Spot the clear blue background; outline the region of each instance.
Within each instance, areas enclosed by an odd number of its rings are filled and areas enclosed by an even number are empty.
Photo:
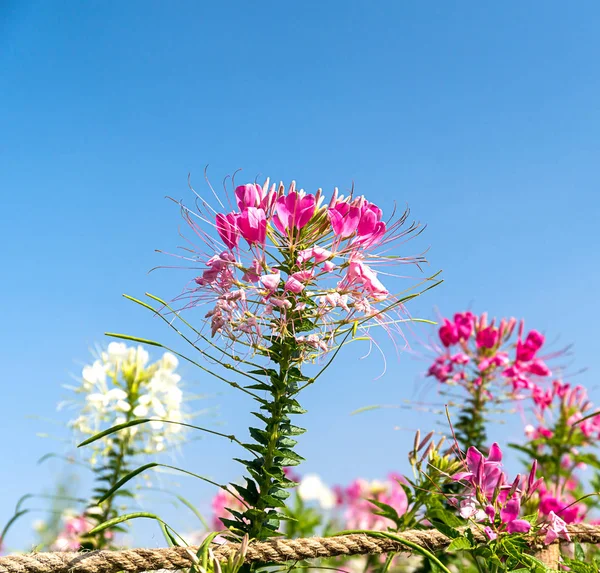
[[[432,318],[469,307],[500,316],[516,315],[547,334],[555,348],[575,342],[570,371],[591,368],[576,380],[595,388],[597,377],[599,163],[600,139],[599,3],[595,2],[357,2],[153,2],[149,1],[29,2],[7,0],[0,4],[0,237],[2,248],[1,294],[0,521],[7,519],[19,494],[51,488],[61,466],[35,466],[40,455],[64,446],[35,436],[39,432],[65,436],[65,430],[42,418],[65,422],[54,406],[65,394],[61,387],[89,359],[88,349],[110,329],[170,341],[162,325],[120,295],[149,291],[171,298],[191,276],[185,271],[146,272],[170,261],[152,251],[178,245],[179,212],[165,195],[191,200],[186,180],[188,171],[196,188],[206,191],[202,171],[207,163],[214,186],[239,167],[248,181],[260,174],[297,182],[307,190],[355,187],[389,211],[394,201],[409,204],[415,217],[429,225],[424,235],[404,248],[412,254],[430,246],[428,272],[443,269],[445,283],[410,306],[414,315]],[[303,399],[309,411],[301,423],[310,429],[299,445],[307,471],[316,471],[331,483],[384,476],[389,470],[406,469],[406,453],[414,428],[429,429],[435,417],[403,410],[384,410],[351,417],[353,409],[373,403],[399,404],[406,399],[440,402],[433,385],[420,379],[427,360],[408,354],[389,360],[386,376],[374,381],[381,364],[377,356],[362,362],[350,351]],[[244,435],[249,403],[191,368],[184,369],[189,390],[214,395],[201,405],[216,409],[207,422]],[[225,482],[241,472],[229,459],[238,452],[231,445],[207,437],[191,445],[180,464]],[[181,478],[182,491],[204,508],[213,492],[209,487]],[[7,541],[9,546],[26,548],[33,538],[26,518]],[[191,527],[184,514],[164,504],[153,507],[182,529]],[[137,529],[140,543],[162,544],[155,525]],[[520,438],[522,427],[517,415],[502,429],[503,437]],[[419,327],[410,341],[416,352],[433,330]]]

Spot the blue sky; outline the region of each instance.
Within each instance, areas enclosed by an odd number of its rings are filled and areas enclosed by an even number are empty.
[[[0,471],[0,522],[7,519],[19,494],[51,488],[60,466],[36,467],[38,457],[63,445],[36,437],[38,432],[65,435],[55,405],[64,395],[61,385],[77,374],[95,343],[105,343],[104,331],[120,331],[163,340],[169,338],[161,325],[120,295],[150,292],[173,297],[189,277],[184,271],[147,271],[167,261],[153,249],[173,249],[178,243],[179,212],[165,195],[191,200],[186,175],[202,190],[205,164],[214,185],[240,167],[248,181],[261,174],[286,181],[294,179],[307,190],[355,187],[389,211],[394,201],[411,206],[413,216],[429,226],[424,234],[407,248],[411,254],[429,247],[430,273],[442,268],[445,283],[413,304],[412,314],[429,318],[467,308],[500,316],[523,316],[529,325],[544,331],[556,347],[575,343],[572,371],[588,368],[576,381],[597,387],[598,247],[600,130],[598,4],[549,2],[306,2],[298,4],[275,2],[9,2],[0,6],[0,238],[3,244],[0,424],[4,453]],[[333,484],[361,475],[372,478],[406,467],[406,453],[414,428],[427,429],[436,419],[402,409],[348,415],[360,406],[422,398],[437,401],[434,388],[419,379],[426,362],[409,354],[390,359],[385,377],[374,381],[381,364],[375,357],[361,361],[350,353],[305,395],[307,435],[299,442],[307,471],[316,471]],[[216,410],[209,422],[243,435],[249,403],[188,367],[184,372],[190,391],[214,395],[203,404]],[[232,447],[207,437],[190,445],[180,463],[187,468],[226,481],[238,476]],[[209,487],[181,479],[181,490],[204,508],[212,493]],[[14,546],[31,542],[27,519],[7,542]],[[156,507],[182,528],[189,527],[182,515],[166,505]],[[141,527],[138,540],[159,544],[156,528]],[[501,432],[519,439],[522,424],[515,418]],[[420,338],[431,332],[419,327]]]

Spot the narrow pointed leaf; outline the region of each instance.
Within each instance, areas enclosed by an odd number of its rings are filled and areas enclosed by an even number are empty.
[[[143,518],[155,519],[157,521],[166,525],[166,523],[157,516],[151,513],[147,512],[136,512],[134,513],[126,514],[112,519],[102,523],[92,529],[88,533],[88,535],[93,535],[100,532],[110,528],[116,525],[132,520],[132,519]]]
[[[141,473],[149,469],[159,466],[159,464],[153,462],[142,466],[130,472],[122,478],[112,487],[98,500],[98,504],[99,504],[111,497],[118,490],[126,483]]]
[[[123,334],[106,332],[105,335],[110,337],[122,339],[158,347],[164,347],[164,345],[158,342],[147,339],[142,338]]]

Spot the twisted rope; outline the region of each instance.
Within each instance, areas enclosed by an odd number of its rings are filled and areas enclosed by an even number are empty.
[[[160,570],[179,570],[191,567],[193,562],[189,553],[196,554],[197,547],[173,547],[157,549],[134,549],[111,551],[37,553],[0,557],[0,573],[116,573],[122,571],[133,573]],[[275,539],[263,542],[254,542],[249,545],[246,555],[246,562],[276,563],[326,557],[389,553],[410,551],[405,545],[390,539],[373,537],[363,534],[350,534],[325,538],[317,537],[291,540]],[[401,537],[431,551],[438,551],[448,546],[451,540],[437,530],[411,530],[400,533]],[[584,543],[600,544],[600,527],[586,524],[569,525],[569,532],[572,538]],[[213,546],[214,556],[221,561],[226,560],[240,548],[238,543],[227,543]],[[482,534],[474,531],[477,539],[483,540]],[[538,542],[532,539],[532,548]]]

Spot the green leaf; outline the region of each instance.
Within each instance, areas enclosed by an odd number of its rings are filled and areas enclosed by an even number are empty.
[[[307,430],[301,427],[289,424],[282,427],[282,433],[285,432],[285,434],[289,435],[298,436],[304,434]]]
[[[264,383],[259,383],[255,384],[249,385],[244,386],[244,388],[249,389],[264,391],[270,392],[273,388],[269,385]]]
[[[247,480],[247,483],[251,484],[255,487],[244,487],[238,484],[233,483],[231,485],[242,497],[249,504],[253,506],[256,505],[259,499],[259,495],[255,485],[252,480]]]
[[[105,335],[111,337],[140,343],[158,347],[165,347],[161,343],[147,339],[132,336],[123,334],[114,333],[106,332]]]
[[[315,326],[313,322],[307,319],[304,319],[299,321],[295,321],[294,326],[295,331],[300,332],[307,332],[312,330],[316,327]]]
[[[141,473],[149,469],[159,466],[159,464],[153,462],[142,466],[130,472],[122,478],[112,487],[107,491],[104,494],[98,501],[98,505],[99,504],[111,497],[118,490],[126,483]]]
[[[167,543],[170,547],[176,546],[180,546],[179,542],[176,537],[172,534],[167,526],[161,522],[160,521],[159,525]]]
[[[437,520],[431,519],[430,522],[435,529],[436,529],[451,539],[457,538],[461,536],[461,532],[458,530],[445,524],[442,522]]]
[[[24,509],[26,510],[21,510],[16,512],[9,520],[5,526],[0,534],[0,540],[4,541],[8,532],[14,523],[21,517],[26,514],[32,510]]]
[[[284,437],[280,437],[277,441],[277,447],[280,448],[291,448],[295,446],[298,442],[297,441],[290,438]]]
[[[514,449],[522,452],[526,454],[530,457],[535,456],[537,452],[536,452],[535,448],[523,446],[518,444],[513,443],[509,443],[508,446]]]
[[[431,520],[437,520],[449,526],[454,528],[462,526],[464,522],[451,512],[440,507],[436,508],[430,509],[427,512],[427,518]]]
[[[538,512],[526,515],[521,518],[531,524],[532,526],[536,524],[538,520]]]
[[[269,368],[266,368],[262,369],[257,369],[248,371],[249,374],[259,375],[270,376],[268,377],[274,376],[278,376],[278,372],[276,370]]]
[[[270,528],[274,531],[276,531],[279,527],[282,520],[282,518],[276,517],[271,517],[267,522],[266,526]]]
[[[100,532],[110,528],[121,523],[129,521],[133,519],[142,518],[146,518],[153,519],[165,525],[168,525],[157,516],[151,513],[147,512],[136,512],[117,517],[102,523],[94,528],[88,532],[88,535],[93,535]]]
[[[237,532],[241,532],[242,530],[240,528],[241,522],[234,520],[221,517],[220,516],[219,520],[223,525],[226,528],[232,531]]]
[[[208,530],[209,528],[208,524],[203,516],[195,506],[187,499],[180,495],[176,495],[177,499],[182,503],[189,509],[190,509],[199,520],[204,527]]]
[[[284,489],[280,489],[271,493],[272,497],[274,497],[283,501],[284,500],[288,498],[291,494],[290,492]]]
[[[149,419],[137,419],[125,423],[119,424],[98,433],[80,443],[78,447],[86,446],[102,438],[127,428],[149,422]]]
[[[515,539],[512,537],[505,537],[502,541],[502,548],[512,557],[519,560],[523,554],[522,547],[515,543]]]
[[[259,444],[244,444],[244,448],[251,452],[255,452],[257,454],[261,455],[261,456],[265,454],[267,450],[266,446]]]
[[[302,374],[301,370],[297,367],[293,367],[289,369],[288,373],[288,377],[293,380],[296,381],[308,381],[310,378]]]
[[[457,551],[468,550],[473,548],[473,546],[469,540],[465,537],[460,537],[453,539],[449,546],[447,547],[446,551],[451,552]]]
[[[277,457],[281,456],[287,459],[292,459],[298,462],[304,461],[305,459],[294,451],[287,448],[282,448],[275,451],[274,454]],[[281,464],[284,468],[287,465],[283,463]]]
[[[292,400],[289,404],[286,409],[287,412],[291,414],[303,414],[307,412],[307,410],[303,409],[296,400]]]
[[[285,507],[285,503],[281,500],[274,497],[270,495],[264,495],[262,496],[261,497],[261,501],[269,507],[274,508],[281,508]]]
[[[268,445],[270,438],[270,434],[263,430],[258,429],[250,426],[249,431],[251,437],[259,443],[264,445]]]
[[[258,418],[266,424],[270,423],[270,419],[262,414],[255,412],[251,412],[251,414]]]
[[[378,501],[374,499],[368,499],[369,502],[374,505],[381,510],[375,514],[388,518],[398,525],[400,518],[397,512],[394,508],[387,504]]]
[[[90,444],[102,438],[130,427],[155,421],[167,424],[172,424],[202,431],[214,435],[228,439],[231,441],[243,446],[243,444],[233,435],[228,435],[217,431],[187,423],[168,420],[148,418],[139,418],[120,424],[114,426],[98,433],[80,443],[77,447],[82,447]]]

